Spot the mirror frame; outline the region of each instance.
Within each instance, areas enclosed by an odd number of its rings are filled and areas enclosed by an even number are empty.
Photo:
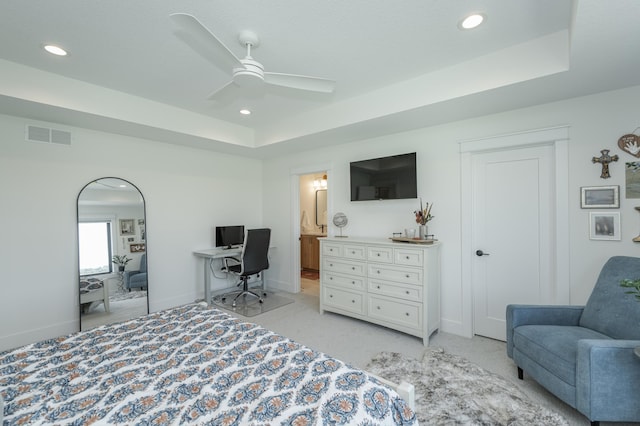
[[[82,316],[81,295],[79,290],[80,286],[80,254],[79,241],[78,226],[80,222],[80,197],[84,191],[90,185],[96,183],[101,180],[108,179],[117,179],[126,183],[136,190],[142,199],[143,216],[145,221],[145,254],[147,254],[147,266],[148,264],[148,232],[146,208],[146,200],[141,190],[136,185],[125,179],[113,176],[104,176],[106,177],[97,178],[90,181],[81,188],[76,198],[76,245],[77,253],[76,276],[76,286],[78,306],[78,326],[80,331],[82,331]],[[147,285],[146,308],[147,314],[150,314],[149,293],[149,277],[147,274]]]
[[[322,192],[324,193],[324,202],[325,212],[327,209],[327,191],[326,189],[322,189],[320,190],[316,190],[316,200],[315,204],[316,210],[316,225],[319,226],[327,226],[327,223],[319,223],[321,222],[320,218],[319,205],[319,193]]]

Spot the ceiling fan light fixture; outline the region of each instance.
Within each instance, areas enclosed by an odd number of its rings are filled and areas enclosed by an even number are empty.
[[[464,30],[476,28],[484,22],[486,18],[484,14],[480,13],[474,13],[466,17],[459,23],[459,27]]]
[[[49,44],[48,44],[44,46],[44,49],[48,52],[54,55],[61,56],[65,56],[67,55],[67,51],[60,47],[55,45]]]

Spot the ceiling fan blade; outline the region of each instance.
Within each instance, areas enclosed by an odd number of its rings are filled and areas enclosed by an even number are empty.
[[[212,33],[196,18],[192,15],[181,13],[176,13],[169,16],[177,28],[175,34],[190,47],[205,58],[226,72],[231,72],[232,68],[245,67],[238,58]]]
[[[231,81],[226,84],[210,93],[207,99],[217,101],[223,101],[228,100],[232,96],[238,95],[237,94],[239,86],[232,81]]]
[[[297,89],[325,93],[329,93],[333,92],[335,85],[335,81],[323,78],[298,75],[278,73],[264,72],[264,79],[265,83]]]

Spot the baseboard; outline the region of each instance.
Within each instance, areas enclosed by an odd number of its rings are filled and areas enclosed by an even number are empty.
[[[28,330],[18,333],[0,337],[0,351],[10,350],[18,347],[37,342],[42,340],[49,339],[79,331],[79,318],[76,320],[63,322],[36,329]]]
[[[456,335],[463,337],[470,338],[473,336],[467,331],[462,323],[458,321],[454,321],[443,318],[442,317],[441,322],[440,331],[443,332]]]

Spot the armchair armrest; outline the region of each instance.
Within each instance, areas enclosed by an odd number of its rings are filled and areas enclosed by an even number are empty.
[[[506,311],[506,323],[507,353],[510,358],[513,356],[513,331],[516,327],[524,325],[552,325],[575,326],[579,325],[579,321],[585,306],[561,305],[520,305],[512,304],[507,306]]]
[[[578,341],[576,367],[576,408],[593,421],[616,419],[614,421],[636,421],[640,416],[640,405],[638,401],[640,393],[640,358],[634,354],[634,349],[640,346],[640,340],[602,340],[586,339]]]

